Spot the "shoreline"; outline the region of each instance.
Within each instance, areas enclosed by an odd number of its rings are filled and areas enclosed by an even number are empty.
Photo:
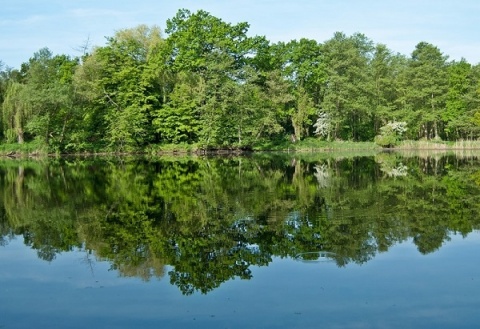
[[[189,155],[196,156],[239,156],[264,153],[316,153],[359,152],[367,151],[380,152],[400,152],[433,151],[446,152],[471,151],[480,150],[480,141],[458,141],[454,142],[438,141],[404,141],[392,148],[384,148],[372,142],[360,142],[338,141],[328,142],[311,139],[307,139],[300,142],[259,147],[245,148],[211,148],[207,149],[199,148],[195,145],[152,145],[143,149],[127,151],[101,150],[95,151],[71,152],[72,153],[60,152],[54,152],[48,151],[47,147],[42,145],[24,144],[19,147],[15,144],[6,144],[0,145],[0,157],[13,159],[20,158],[41,158],[72,157],[115,156],[161,156],[165,155],[174,156],[178,155],[183,156]]]

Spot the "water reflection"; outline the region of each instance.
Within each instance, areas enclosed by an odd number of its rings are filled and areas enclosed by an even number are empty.
[[[284,155],[243,158],[107,159],[61,159],[44,163],[36,161],[3,161],[0,167],[0,244],[5,245],[16,235],[22,235],[26,244],[37,251],[38,257],[51,263],[59,252],[81,249],[90,257],[109,262],[112,269],[126,277],[137,277],[148,280],[165,276],[185,294],[208,293],[232,278],[251,279],[251,267],[269,265],[274,257],[289,258],[305,262],[332,262],[341,267],[351,263],[363,264],[398,243],[412,239],[420,253],[430,253],[438,249],[448,240],[451,233],[467,234],[480,227],[480,169],[477,157],[441,156],[405,157],[390,153],[367,157],[326,158],[322,155],[291,158]]]
[[[330,262],[334,261],[334,259],[335,253],[327,251],[315,251],[313,252],[309,252],[301,253],[295,256],[295,259],[299,261],[307,263],[318,262]]]

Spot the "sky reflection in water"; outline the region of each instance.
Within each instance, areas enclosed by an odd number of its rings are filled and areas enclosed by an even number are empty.
[[[294,259],[275,258],[267,267],[252,267],[253,280],[231,280],[206,295],[198,294],[184,296],[164,278],[147,282],[134,278],[119,278],[117,272],[110,270],[109,262],[99,262],[82,251],[63,253],[50,263],[38,259],[35,252],[24,245],[21,236],[0,249],[0,261],[3,265],[0,274],[0,305],[1,313],[0,326],[6,328],[43,327],[63,327],[74,328],[97,327],[107,328],[148,327],[182,328],[186,327],[207,328],[239,328],[252,327],[275,328],[409,328],[477,328],[480,305],[480,235],[475,231],[466,238],[456,235],[437,252],[422,256],[410,241],[394,246],[386,253],[380,253],[372,260],[362,265],[350,264],[340,268],[331,262],[304,263]]]

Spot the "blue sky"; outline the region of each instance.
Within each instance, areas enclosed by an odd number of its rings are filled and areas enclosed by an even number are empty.
[[[410,55],[416,44],[424,40],[436,46],[453,60],[465,59],[472,64],[480,64],[480,0],[321,0],[289,0],[239,0],[235,1],[217,0],[124,0],[3,0],[0,9],[0,61],[11,67],[18,68],[42,47],[48,47],[55,54],[81,55],[79,49],[88,38],[91,45],[100,46],[105,45],[105,37],[112,36],[116,30],[134,27],[140,24],[157,25],[164,29],[166,20],[174,16],[179,8],[186,8],[192,11],[203,9],[227,22],[234,23],[247,21],[250,25],[249,35],[265,35],[271,42],[288,41],[304,37],[323,42],[331,38],[336,31],[341,31],[349,35],[359,31],[376,43],[382,43],[395,52]]]

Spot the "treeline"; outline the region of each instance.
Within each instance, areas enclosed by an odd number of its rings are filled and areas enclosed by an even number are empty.
[[[289,140],[300,140],[312,135],[327,140],[371,141],[381,134],[410,139],[440,139],[444,140],[477,139],[480,135],[480,64],[473,65],[464,60],[452,62],[435,46],[426,42],[419,42],[410,56],[394,53],[382,44],[376,44],[360,32],[349,36],[339,32],[323,43],[307,39],[271,43],[264,37],[248,36],[248,23],[229,24],[203,11],[182,10],[166,22],[166,38],[157,27],[142,26],[118,31],[105,44],[78,58],[54,54],[46,48],[40,50],[18,69],[3,68],[0,79],[1,139],[6,143],[39,142],[53,151],[74,152],[107,149],[120,151],[137,150],[164,144],[192,144],[199,148],[249,148]]]

